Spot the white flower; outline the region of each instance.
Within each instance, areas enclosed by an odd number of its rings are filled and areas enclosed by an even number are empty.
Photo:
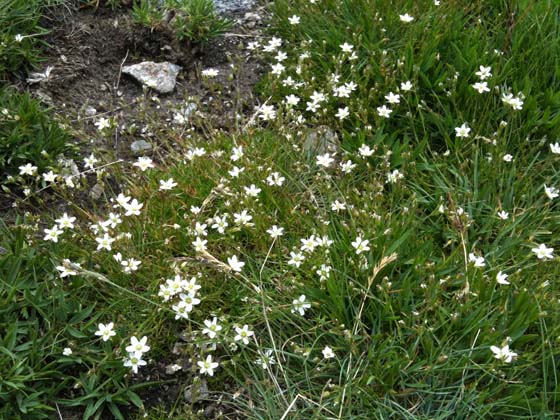
[[[52,170],[47,173],[43,173],[42,176],[44,181],[47,182],[51,183],[55,182],[58,176],[59,175],[55,174]]]
[[[496,276],[496,280],[498,284],[505,285],[509,285],[510,283],[507,279],[508,277],[509,276],[501,271],[499,271]]]
[[[304,316],[306,309],[307,309],[311,308],[311,304],[306,301],[306,295],[302,295],[298,298],[293,300],[293,308],[291,309],[291,313],[295,313],[297,312],[302,316]]]
[[[532,248],[532,252],[535,253],[538,259],[552,259],[554,258],[552,254],[553,254],[554,250],[553,248],[549,248],[544,244],[540,244],[538,248]]]
[[[272,172],[266,179],[267,184],[270,186],[282,186],[285,180],[286,179],[277,172]]]
[[[288,261],[288,265],[292,265],[296,267],[297,268],[299,268],[304,260],[305,260],[305,256],[301,253],[297,253],[292,251],[290,254],[291,259]]]
[[[233,271],[237,272],[241,272],[243,267],[246,264],[238,259],[237,256],[233,255],[232,257],[228,257],[227,262],[228,260],[228,264]]]
[[[402,22],[409,23],[413,21],[414,19],[414,17],[409,15],[408,13],[407,13],[403,15],[399,15],[399,17]]]
[[[506,344],[506,345],[501,348],[500,348],[496,346],[491,346],[490,348],[493,353],[495,358],[502,361],[506,363],[509,363],[518,356],[517,353],[514,352],[509,349],[509,345]]]
[[[246,346],[249,342],[249,337],[253,336],[254,332],[250,330],[247,324],[245,324],[242,328],[235,326],[235,330],[237,334],[234,338],[234,341],[242,341]]]
[[[230,160],[234,161],[238,161],[240,158],[244,156],[243,147],[241,146],[237,147],[235,147],[232,149],[232,153],[230,157]]]
[[[218,232],[222,234],[225,232],[225,228],[229,225],[227,221],[227,216],[225,213],[222,217],[218,216],[215,217],[214,220],[215,223],[211,226],[212,228],[217,230]]]
[[[259,365],[264,369],[268,369],[270,365],[276,364],[276,360],[275,359],[273,354],[272,356],[272,349],[267,349],[262,356],[262,358],[260,357],[255,360],[255,364]]]
[[[465,137],[463,138],[469,137],[469,134],[471,130],[466,123],[463,123],[460,127],[456,127],[455,129],[456,133],[456,137]]]
[[[357,165],[350,160],[347,161],[343,162],[340,163],[341,171],[344,173],[351,173],[352,171],[356,166]]]
[[[98,161],[98,159],[94,156],[93,152],[89,157],[84,158],[84,167],[87,169],[94,169],[95,165]]]
[[[396,183],[401,179],[405,177],[404,176],[398,169],[396,169],[391,172],[387,173],[386,177],[387,179],[387,183],[395,184]]]
[[[297,106],[300,101],[300,98],[297,96],[293,94],[291,94],[286,96],[285,101],[286,105],[291,106]]]
[[[101,337],[103,341],[107,341],[112,337],[116,335],[116,332],[112,329],[114,328],[114,324],[115,323],[111,322],[107,324],[99,323],[98,325],[98,329],[95,333],[96,336],[101,336]]]
[[[173,178],[169,178],[168,180],[164,181],[165,180],[160,180],[160,185],[159,189],[160,191],[169,190],[178,185],[176,184],[178,183],[174,182]]]
[[[45,237],[44,235],[44,240],[47,241],[51,241],[55,243],[59,242],[58,241],[58,237],[63,233],[63,229],[62,231],[57,224],[50,229],[44,229]]]
[[[70,265],[71,261],[67,259],[64,259],[61,266],[56,266],[56,268],[60,273],[60,277],[63,278],[70,276],[74,276],[78,274],[77,273],[74,269],[70,268],[69,263]]]
[[[147,157],[139,157],[137,161],[132,165],[137,167],[143,172],[150,168],[154,168],[153,162],[151,158]]]
[[[349,108],[347,107],[343,107],[345,108],[339,108],[337,113],[334,115],[340,120],[342,120],[346,118],[350,115]]]
[[[111,123],[110,119],[104,118],[103,117],[93,124],[96,126],[97,126],[98,130],[101,131],[106,128],[110,128],[111,127]]]
[[[133,199],[130,203],[128,203],[123,206],[126,211],[125,216],[127,216],[136,215],[136,216],[140,215],[140,211],[143,207],[143,203],[138,203],[137,199]]]
[[[18,43],[22,42],[25,37],[24,36],[20,34],[16,34],[14,37],[14,40]]]
[[[234,178],[236,178],[244,171],[244,167],[238,168],[240,167],[234,166],[233,166],[231,170],[228,171],[229,175]]]
[[[214,369],[216,369],[219,365],[219,363],[215,362],[213,362],[212,356],[208,355],[205,361],[198,361],[197,364],[199,366],[200,370],[200,374],[206,374],[210,376],[214,376]]]
[[[266,231],[273,239],[277,238],[283,235],[284,228],[283,227],[279,227],[275,225],[274,224],[271,228]]]
[[[97,248],[97,250],[105,249],[109,251],[111,250],[111,245],[115,240],[116,239],[110,237],[106,232],[103,237],[100,237],[96,238],[96,242],[98,243]]]
[[[242,213],[235,213],[233,214],[234,218],[234,223],[241,226],[250,226],[254,224],[250,223],[251,219],[252,221],[252,217],[245,209],[240,212]]]
[[[257,197],[258,195],[261,191],[262,190],[254,185],[256,184],[252,184],[248,187],[244,186],[245,193],[250,197]]]
[[[19,166],[19,174],[22,175],[28,175],[32,176],[36,173],[38,168],[30,163],[28,163],[25,165]]]
[[[213,78],[219,75],[219,70],[214,68],[210,68],[202,70],[201,74],[203,77],[212,78]]]
[[[545,185],[544,184],[545,193],[547,197],[551,200],[552,200],[556,198],[560,195],[560,191],[554,187],[549,187]]]
[[[301,249],[302,251],[312,253],[317,246],[319,245],[315,236],[316,235],[311,235],[310,237],[306,238],[304,238],[300,240],[302,244]]]
[[[498,217],[503,220],[507,220],[509,217],[509,213],[502,210],[503,211],[499,211],[497,214]]]
[[[374,150],[369,147],[368,145],[364,144],[362,144],[358,150],[359,154],[363,157],[369,157],[373,155],[374,151]]]
[[[276,117],[276,113],[275,109],[273,105],[262,105],[260,109],[259,110],[259,118],[264,121],[267,121],[272,120]]]
[[[413,87],[411,82],[410,81],[406,81],[401,83],[400,88],[401,90],[406,92],[412,90]]]
[[[345,43],[340,45],[341,50],[346,53],[351,53],[353,49],[353,45],[349,44],[345,42]]]
[[[150,348],[147,344],[147,337],[143,336],[141,340],[138,340],[136,336],[132,336],[130,341],[130,345],[126,347],[126,351],[137,355],[140,356],[144,353],[149,351],[151,349]]]
[[[487,82],[477,82],[472,85],[472,87],[480,93],[489,92],[490,90],[487,85]]]
[[[205,326],[207,327],[202,330],[203,334],[207,335],[210,339],[214,339],[216,336],[218,332],[222,330],[222,326],[220,326],[217,322],[217,318],[213,317],[212,321],[208,320],[203,321]]]
[[[75,227],[74,223],[76,219],[76,217],[69,217],[65,212],[62,217],[58,219],[54,220],[59,226],[62,229],[69,228],[67,229],[72,229]]]
[[[337,200],[335,200],[331,205],[331,210],[337,212],[341,210],[345,210],[346,209],[346,205],[344,202],[340,202]]]
[[[194,247],[196,252],[201,253],[206,250],[206,248],[207,240],[204,240],[197,236],[194,242],[192,242],[193,247]]]
[[[129,258],[129,259],[122,261],[121,262],[121,266],[123,267],[123,271],[126,273],[130,273],[134,271],[137,271],[142,261],[136,260],[133,258]]]
[[[507,162],[511,162],[513,160],[513,156],[510,154],[505,154],[502,159],[503,159],[503,161]]]
[[[71,348],[67,347],[65,349],[64,347],[62,354],[65,356],[69,356],[73,354],[71,353],[73,353]]]
[[[331,165],[334,161],[334,159],[332,158],[330,153],[326,153],[322,155],[317,155],[316,160],[317,165],[322,166],[326,168],[330,167]]]
[[[368,246],[369,242],[369,240],[363,240],[361,236],[358,236],[351,244],[356,250],[356,254],[358,255],[362,253],[362,252],[369,251],[370,247]]]
[[[377,111],[378,115],[385,118],[389,118],[392,111],[392,110],[385,105],[384,105],[380,107],[377,107]]]
[[[552,143],[549,145],[552,153],[555,154],[560,154],[560,143],[558,142],[557,142],[553,144]]]
[[[336,357],[335,353],[333,351],[329,346],[325,346],[322,352],[324,359],[330,359]]]
[[[481,80],[484,80],[491,77],[492,76],[491,71],[491,67],[485,67],[481,65],[480,67],[479,65],[479,71],[475,73]]]
[[[280,76],[284,71],[285,69],[285,66],[284,65],[280,63],[276,63],[276,64],[271,65],[272,71],[271,69],[271,74]]]
[[[473,253],[469,253],[468,259],[470,260],[468,261],[474,265],[474,267],[480,268],[485,267],[485,261],[484,257],[480,256],[477,256],[477,255]]]
[[[391,92],[385,96],[385,99],[391,104],[399,104],[400,102],[400,95],[392,92]]]
[[[289,23],[292,25],[296,25],[300,23],[300,17],[296,15],[292,15],[292,16],[288,18]]]
[[[134,353],[129,353],[129,358],[124,360],[124,366],[133,368],[132,369],[133,373],[138,373],[138,367],[140,366],[144,366],[148,363],[142,359],[142,354]]]

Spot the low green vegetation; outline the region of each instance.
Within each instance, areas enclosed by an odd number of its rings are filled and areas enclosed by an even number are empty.
[[[226,31],[232,27],[232,22],[218,15],[212,0],[168,0],[161,2],[153,0],[139,0],[134,3],[131,13],[134,21],[148,27],[153,30],[161,30],[166,27],[170,28],[177,40],[186,42],[195,45],[205,44],[222,36]]]
[[[473,2],[360,0],[274,1],[271,34],[246,44],[253,57],[272,66],[259,87],[264,103],[228,134],[208,129],[203,136],[178,117],[165,126],[172,152],[109,166],[94,154],[86,157],[81,168],[99,176],[77,176],[72,186],[58,175],[48,191],[67,200],[66,208],[23,217],[0,235],[0,299],[1,351],[0,414],[7,418],[42,418],[58,408],[80,407],[83,417],[124,416],[126,403],[140,408],[125,418],[218,418],[279,419],[553,419],[560,410],[558,367],[560,360],[559,216],[560,104],[558,21],[560,6],[554,1]],[[153,391],[164,382],[178,388],[172,399],[152,408],[142,408],[143,386]],[[102,204],[93,209],[69,198],[96,183],[105,184]],[[18,182],[33,195],[32,175],[23,174]],[[115,128],[98,122],[100,134],[109,136]]]

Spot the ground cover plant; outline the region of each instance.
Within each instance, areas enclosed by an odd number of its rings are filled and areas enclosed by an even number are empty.
[[[127,162],[111,160],[110,152],[87,154],[71,175],[52,173],[48,193],[65,199],[65,205],[36,214],[21,214],[14,226],[3,226],[0,247],[0,313],[2,362],[0,392],[4,417],[39,418],[73,408],[84,418],[113,418],[388,419],[554,419],[560,410],[557,365],[560,360],[559,216],[560,82],[559,5],[552,1],[468,1],[278,0],[269,6],[273,14],[269,35],[245,43],[252,59],[270,64],[270,72],[259,85],[263,103],[249,116],[240,116],[237,129],[227,133],[186,121],[180,111],[166,126],[168,154],[143,156]],[[96,184],[105,185],[101,199],[89,206],[72,198]],[[99,135],[110,138],[117,129],[104,118],[96,118]],[[171,399],[150,408],[146,389],[168,394]],[[30,188],[27,180],[42,174],[22,171],[19,182],[27,186],[29,199],[46,193]],[[212,82],[213,69],[205,69],[203,76]]]

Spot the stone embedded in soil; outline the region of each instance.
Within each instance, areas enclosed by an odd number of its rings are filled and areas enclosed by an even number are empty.
[[[136,140],[138,141],[134,141],[131,145],[131,148],[132,152],[138,155],[139,154],[143,154],[151,151],[153,147],[152,146],[152,145],[144,140]]]
[[[143,62],[138,64],[122,67],[122,73],[130,75],[143,84],[161,93],[169,93],[174,90],[176,83],[176,79],[181,67],[168,62],[159,63],[151,62]]]
[[[305,152],[310,156],[321,155],[327,153],[336,154],[339,150],[340,146],[338,136],[334,130],[327,126],[324,125],[312,130],[308,133],[303,146]]]
[[[220,13],[225,13],[238,12],[248,10],[256,4],[256,0],[214,0],[215,10]]]

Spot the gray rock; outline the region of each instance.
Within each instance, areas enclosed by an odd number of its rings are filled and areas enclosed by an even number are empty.
[[[340,146],[338,136],[334,130],[327,126],[323,125],[311,130],[307,135],[303,147],[306,154],[311,157],[328,153],[338,153]]]
[[[104,191],[104,189],[102,185],[98,183],[96,183],[92,188],[89,193],[90,197],[95,200],[98,200],[102,195]]]
[[[169,93],[174,90],[176,83],[176,79],[181,67],[168,62],[159,63],[149,62],[144,62],[137,64],[123,67],[121,72],[131,76],[143,84],[161,93]]]
[[[226,13],[239,12],[243,11],[248,10],[256,4],[256,0],[214,0],[215,9],[219,13]]]
[[[144,140],[136,140],[138,141],[134,141],[131,145],[131,149],[133,153],[137,155],[142,154],[149,152],[153,149],[153,146],[149,143]]]
[[[193,403],[193,397],[196,397],[195,401],[202,399],[202,400],[207,398],[209,394],[207,383],[205,379],[201,379],[200,385],[194,384],[187,388],[184,393],[184,398],[187,403]],[[198,387],[194,390],[197,393],[193,396],[193,387]]]

